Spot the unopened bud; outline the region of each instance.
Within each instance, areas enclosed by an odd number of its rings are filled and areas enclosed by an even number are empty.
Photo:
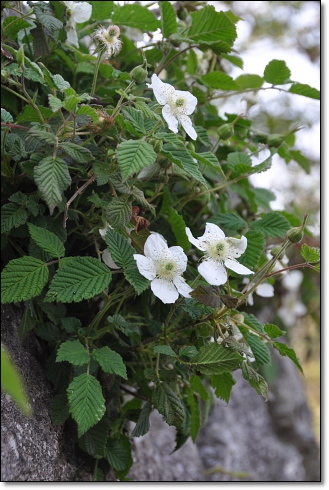
[[[291,229],[287,232],[287,237],[291,243],[298,243],[303,239],[304,235],[304,231],[305,225],[308,215],[306,214],[304,217],[304,219],[302,225],[299,227],[295,227]]]
[[[183,7],[183,8],[180,9],[177,13],[179,19],[181,20],[185,20],[187,18],[188,14],[188,13],[187,9]]]
[[[143,65],[140,65],[136,67],[129,73],[134,81],[139,84],[144,82],[148,74],[147,70],[146,70],[141,66]]]
[[[167,169],[171,166],[171,162],[168,159],[164,158],[162,158],[159,162],[160,167],[165,168],[163,169]]]
[[[232,125],[233,124],[226,123],[224,124],[218,128],[218,132],[217,130],[219,136],[222,140],[226,140],[233,136],[234,134],[234,129]]]

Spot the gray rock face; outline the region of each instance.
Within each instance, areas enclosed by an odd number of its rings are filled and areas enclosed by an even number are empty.
[[[175,446],[175,429],[167,425],[155,410],[151,417],[151,430],[147,435],[134,439],[134,464],[129,475],[132,481],[162,482],[169,481],[263,481],[267,482],[286,481],[320,481],[318,449],[311,426],[311,419],[301,378],[296,368],[289,359],[277,356],[278,383],[274,383],[270,388],[270,398],[267,403],[235,372],[236,382],[229,405],[219,400],[210,413],[207,424],[201,431],[196,445],[190,440],[176,452],[172,453]],[[20,310],[5,305],[2,309],[2,342],[9,350],[23,376],[34,414],[33,418],[25,418],[8,395],[2,393],[2,436],[1,445],[2,481],[91,481],[91,474],[74,452],[73,446],[66,442],[64,428],[52,425],[48,412],[49,403],[51,399],[51,386],[44,375],[42,365],[42,351],[32,333],[22,342],[17,334],[20,320]],[[115,481],[115,477],[110,472],[106,481]]]

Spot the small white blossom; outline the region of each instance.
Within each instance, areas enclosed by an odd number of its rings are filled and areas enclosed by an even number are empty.
[[[153,89],[156,99],[159,104],[164,106],[162,109],[162,114],[168,125],[169,129],[175,133],[178,133],[178,122],[182,125],[187,134],[195,141],[197,138],[197,134],[194,128],[193,128],[191,120],[189,116],[193,113],[197,104],[197,98],[187,91],[183,91],[175,90],[172,85],[162,82],[156,74],[153,74],[151,80],[152,84],[147,84],[149,88]]]
[[[262,283],[255,289],[255,293],[260,296],[266,298],[275,296],[274,295],[274,288],[271,284],[267,283]],[[253,281],[247,282],[250,281],[246,277],[243,281],[246,285],[247,283],[246,291],[247,291],[254,287],[255,283],[251,282]],[[252,306],[253,306],[254,302],[253,298],[253,294],[249,294],[247,298],[247,303]]]
[[[96,40],[100,45],[105,57],[110,58],[117,55],[120,51],[122,47],[122,42],[119,38],[120,34],[120,30],[118,26],[114,25],[110,25],[109,27],[105,28],[101,26],[96,31],[93,36],[94,40]]]
[[[230,269],[239,274],[249,275],[254,273],[246,267],[239,263],[236,258],[241,256],[245,251],[247,247],[247,239],[243,236],[239,239],[229,237],[225,237],[224,232],[216,225],[211,223],[207,223],[204,235],[198,238],[194,238],[189,228],[185,229],[190,242],[200,250],[206,252],[201,263],[198,267],[198,271],[209,284],[218,286],[224,284],[228,278],[226,268]]]
[[[89,3],[85,2],[67,1],[63,1],[68,10],[68,18],[66,26],[67,36],[67,42],[77,47],[79,47],[78,39],[76,29],[76,24],[85,22],[89,20],[91,16],[92,11],[92,7]]]
[[[190,297],[190,292],[194,290],[186,283],[184,278],[181,277],[187,266],[187,257],[180,246],[174,246],[169,248],[166,241],[160,234],[152,233],[146,240],[144,248],[144,255],[134,254],[134,259],[136,260],[139,271],[142,275],[151,281],[151,291],[164,303],[173,303],[179,298],[179,293],[186,298]]]

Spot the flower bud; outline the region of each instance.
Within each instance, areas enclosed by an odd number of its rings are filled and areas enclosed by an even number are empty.
[[[140,66],[136,66],[130,73],[131,76],[134,81],[139,84],[144,82],[148,74],[147,70],[144,69],[142,65],[138,65]]]
[[[304,229],[308,215],[307,213],[304,217],[304,219],[302,225],[299,227],[295,227],[291,229],[287,232],[287,236],[288,240],[292,243],[298,243],[303,239],[304,235]]]
[[[158,177],[158,181],[161,183],[166,183],[170,180],[169,179],[168,175],[164,174],[159,174]]]
[[[226,123],[219,127],[217,132],[219,136],[222,140],[227,140],[234,135],[234,129],[232,125],[233,124]]]
[[[188,14],[188,13],[187,9],[183,7],[179,11],[178,9],[177,15],[180,20],[185,20],[187,18]]]
[[[195,146],[192,142],[188,142],[187,146],[187,150],[188,149],[191,151],[195,152]]]
[[[161,167],[165,169],[166,169],[170,168],[171,164],[171,163],[168,159],[164,158],[162,158],[159,162],[160,167]]]

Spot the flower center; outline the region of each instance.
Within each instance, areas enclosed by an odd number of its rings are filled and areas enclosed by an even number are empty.
[[[177,99],[175,103],[176,107],[180,108],[181,106],[182,108],[185,104],[185,100],[183,99]]]
[[[157,277],[168,281],[172,281],[173,279],[177,274],[178,265],[175,261],[175,260],[171,258],[169,259],[164,259],[156,261],[156,269]]]
[[[217,240],[214,242],[209,244],[208,250],[207,251],[207,255],[213,259],[220,262],[224,262],[227,257],[228,253],[228,245],[226,241],[225,240],[221,240],[217,241]]]

